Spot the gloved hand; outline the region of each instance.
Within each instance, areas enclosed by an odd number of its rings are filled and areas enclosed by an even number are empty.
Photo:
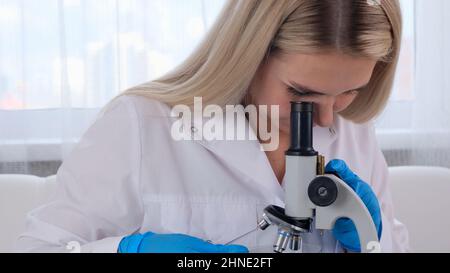
[[[326,167],[325,172],[328,173],[337,175],[354,190],[366,206],[371,215],[377,230],[379,239],[381,238],[382,228],[381,211],[378,200],[375,194],[372,190],[369,184],[360,179],[357,175],[352,172],[344,161],[340,160],[331,160]],[[345,249],[355,252],[361,252],[361,246],[356,228],[353,222],[347,218],[342,218],[337,221],[334,227],[333,232],[334,237],[338,240]]]
[[[150,232],[149,233],[131,235],[123,238],[119,245],[118,253],[248,253],[249,251],[246,247],[237,245],[215,245],[194,237],[180,234],[157,234]]]

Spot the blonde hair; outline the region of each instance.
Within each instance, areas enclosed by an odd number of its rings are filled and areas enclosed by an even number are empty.
[[[383,110],[390,96],[399,55],[402,24],[399,0],[382,0],[379,4],[373,1],[363,0],[229,0],[223,9],[217,20],[195,51],[180,65],[163,77],[130,89],[119,95],[137,95],[161,101],[172,107],[179,104],[193,106],[194,97],[202,97],[205,105],[215,104],[221,106],[241,104],[259,67],[273,53],[315,53],[333,50],[354,56],[373,58],[378,61],[370,83],[363,94],[358,96],[352,104],[339,114],[345,118],[360,123],[371,120]]]

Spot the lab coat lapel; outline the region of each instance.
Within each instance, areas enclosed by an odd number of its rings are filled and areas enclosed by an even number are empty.
[[[283,203],[284,198],[283,190],[276,177],[273,171],[266,155],[256,137],[255,133],[246,118],[244,112],[239,111],[237,117],[245,120],[245,127],[248,134],[245,140],[216,140],[208,141],[203,138],[197,142],[221,158],[226,165],[230,166],[241,173],[250,180],[250,187],[261,192],[267,201],[279,204]],[[198,128],[207,122],[207,118],[197,119],[194,118],[192,125],[193,128]]]
[[[225,164],[234,168],[251,180],[252,186],[256,186],[268,200],[278,205],[283,206],[284,202],[284,194],[282,186],[279,183],[272,169],[266,154],[262,149],[258,140],[251,140],[256,139],[254,131],[250,125],[243,112],[238,112],[238,118],[244,118],[246,122],[245,127],[250,134],[247,140],[232,141],[222,140],[216,140],[208,141],[202,138],[201,140],[194,140],[215,154],[224,161]],[[320,153],[328,157],[328,152],[333,142],[337,140],[338,134],[337,128],[334,124],[331,128],[319,127],[314,127],[314,147]],[[194,118],[190,126],[196,131],[208,121],[208,118]]]
[[[319,154],[323,155],[327,158],[330,152],[331,146],[337,139],[338,133],[337,128],[336,130],[334,125],[333,127],[327,128],[329,127],[316,127],[314,128],[313,139],[313,145],[315,150],[319,152]]]

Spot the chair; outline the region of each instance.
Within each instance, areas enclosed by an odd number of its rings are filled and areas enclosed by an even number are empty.
[[[450,252],[450,169],[430,167],[394,167],[390,169],[390,179],[396,218],[400,221],[405,224],[409,231],[411,250],[414,252]]]
[[[56,177],[52,176],[47,178],[41,178],[33,176],[21,175],[0,175],[0,217],[1,221],[0,232],[0,253],[12,252],[14,243],[20,234],[25,231],[25,221],[27,213],[33,209],[38,207],[50,201],[56,189]]]

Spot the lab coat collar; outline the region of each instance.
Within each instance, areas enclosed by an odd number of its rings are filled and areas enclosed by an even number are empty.
[[[199,140],[194,140],[219,157],[227,165],[239,171],[248,178],[251,186],[262,193],[268,202],[280,206],[284,206],[284,191],[273,171],[266,154],[263,150],[261,145],[256,137],[255,132],[249,122],[245,117],[245,112],[238,110],[237,118],[243,118],[246,122],[245,127],[247,132],[249,132],[248,139],[240,141],[218,140],[206,140],[202,138]],[[330,146],[337,138],[338,133],[336,125],[330,128],[314,127],[314,146],[319,152],[328,150]],[[194,118],[190,125],[193,133],[194,134],[211,118],[203,118]]]

